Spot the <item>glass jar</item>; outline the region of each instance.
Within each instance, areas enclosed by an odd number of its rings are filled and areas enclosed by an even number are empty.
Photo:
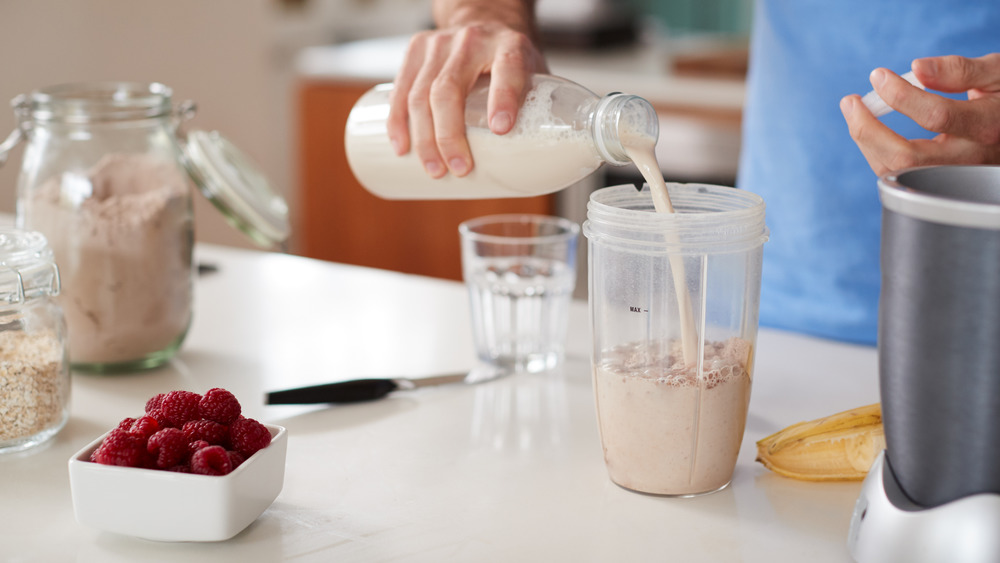
[[[359,182],[372,193],[385,199],[465,199],[536,196],[552,193],[579,181],[606,163],[619,166],[632,163],[622,143],[626,137],[644,138],[654,145],[659,133],[659,123],[654,108],[642,97],[618,93],[599,96],[575,82],[549,75],[533,75],[531,88],[518,114],[514,128],[505,135],[494,135],[488,127],[487,112],[488,80],[481,80],[467,96],[465,116],[467,137],[474,162],[473,171],[461,178],[450,175],[435,179],[426,174],[415,150],[399,157],[391,147],[386,128],[392,84],[377,85],[363,95],[351,110],[346,126],[345,145],[349,166]]]
[[[0,228],[0,454],[22,451],[41,445],[57,434],[67,421],[69,413],[70,378],[66,341],[66,327],[62,311],[55,299],[60,290],[59,273],[45,237],[39,233]]]
[[[60,301],[65,311],[70,338],[70,359],[74,369],[103,372],[130,371],[160,366],[169,360],[182,344],[192,318],[194,220],[191,187],[193,182],[236,225],[261,244],[276,244],[288,236],[287,206],[241,153],[216,133],[196,131],[179,135],[179,125],[194,115],[194,103],[173,104],[171,89],[159,83],[110,82],[69,84],[40,89],[12,101],[19,126],[0,148],[0,160],[22,138],[27,141],[18,183],[17,226],[43,233],[49,241],[62,274],[63,292]]]

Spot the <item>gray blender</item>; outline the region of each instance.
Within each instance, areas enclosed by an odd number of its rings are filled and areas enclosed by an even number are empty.
[[[884,176],[878,182],[883,207],[882,242],[882,282],[878,343],[881,403],[887,447],[869,471],[854,509],[847,543],[852,555],[860,563],[879,562],[1000,562],[1000,166],[940,166],[909,169]]]

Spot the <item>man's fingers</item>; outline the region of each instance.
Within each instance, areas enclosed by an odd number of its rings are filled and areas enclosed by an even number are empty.
[[[497,56],[493,63],[491,71],[491,80],[487,112],[490,129],[497,134],[505,134],[511,130],[515,123],[518,112],[530,87],[530,78],[533,73],[538,71],[537,51],[529,39],[522,34],[513,32],[501,37]]]
[[[892,72],[880,68],[872,72],[871,79],[873,86],[885,102],[898,111],[908,116],[921,126],[929,131],[967,138],[981,143],[994,144],[1000,141],[1000,96],[981,96],[971,100],[956,100],[925,91],[913,86]],[[983,119],[987,116],[997,117],[992,119]],[[942,57],[939,59],[951,59],[951,57]]]
[[[449,172],[456,176],[466,176],[474,165],[468,141],[465,120],[466,99],[479,79],[485,75],[491,75],[490,88],[487,98],[487,116],[489,128],[500,135],[509,132],[515,123],[517,113],[530,86],[531,74],[546,71],[544,59],[527,35],[503,24],[474,24],[417,34],[412,40],[396,80],[387,123],[388,137],[398,155],[413,151],[431,177],[438,178]]]
[[[408,95],[408,111],[410,115],[411,139],[414,149],[428,175],[434,178],[443,177],[448,171],[437,145],[435,122],[431,102],[432,88],[450,52],[452,38],[448,35],[438,34],[430,37],[427,43],[425,60]]]
[[[490,33],[480,26],[469,26],[458,31],[450,47],[450,54],[432,86],[430,100],[435,126],[437,147],[452,174],[460,177],[467,174],[473,165],[471,152],[466,135],[465,110],[466,98],[479,78],[489,70],[488,61],[482,58],[483,53],[492,53]]]
[[[850,95],[843,98],[840,103],[840,107],[849,128],[850,134],[873,170],[878,175],[901,167],[905,167],[905,163],[900,162],[899,155],[908,151],[908,144],[906,139],[898,135],[882,123],[866,108],[858,95]]]
[[[457,82],[452,75],[442,74],[434,81],[431,91],[430,103],[432,111],[437,149],[451,173],[460,177],[466,175],[472,168],[472,159],[466,136],[465,109],[465,99],[469,88],[464,84]]]
[[[944,92],[958,93],[975,89],[995,92],[1000,91],[1000,53],[995,53],[977,58],[968,58],[954,55],[916,59],[912,62],[911,67],[915,75],[928,88]]]
[[[386,123],[389,139],[397,155],[406,154],[410,149],[409,117],[408,108],[408,97],[418,73],[424,62],[428,32],[415,34],[410,42],[401,67],[397,74],[389,101],[390,108]]]

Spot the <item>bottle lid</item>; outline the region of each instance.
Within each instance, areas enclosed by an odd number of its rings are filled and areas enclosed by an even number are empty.
[[[58,295],[60,290],[60,279],[52,252],[45,237],[41,233],[10,228],[0,228],[0,308],[16,306],[34,298]]]
[[[186,168],[201,191],[225,217],[233,225],[261,246],[271,247],[284,243],[290,235],[288,207],[285,201],[273,188],[249,157],[216,131],[191,130],[187,135],[187,142],[184,148]]]

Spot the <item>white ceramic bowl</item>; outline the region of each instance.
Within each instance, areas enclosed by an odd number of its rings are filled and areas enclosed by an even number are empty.
[[[221,541],[233,537],[253,522],[273,501],[282,490],[287,441],[286,430],[281,426],[265,425],[273,436],[270,445],[254,454],[232,472],[222,477],[106,465],[90,462],[90,454],[102,443],[103,435],[69,459],[69,473],[75,516],[79,523],[107,531],[158,541]]]

